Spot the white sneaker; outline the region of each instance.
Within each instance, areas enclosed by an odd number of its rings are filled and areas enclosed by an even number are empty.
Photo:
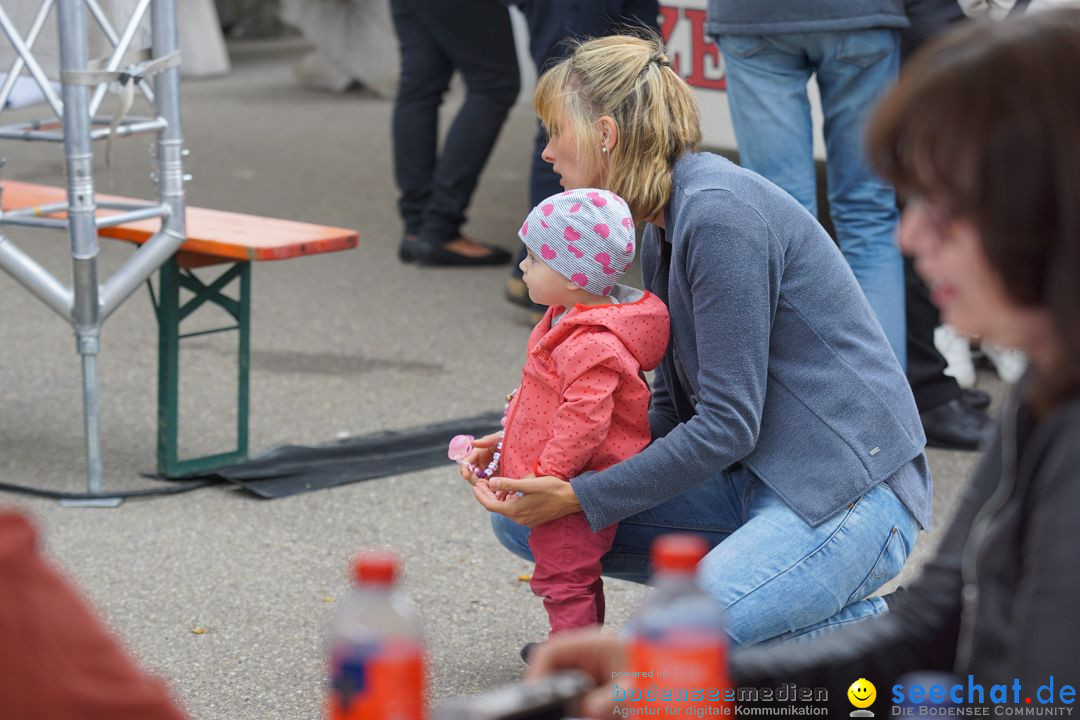
[[[1022,377],[1027,367],[1026,356],[1020,351],[993,345],[983,342],[982,347],[983,353],[994,367],[1002,381],[1008,384],[1014,384]]]
[[[934,344],[946,360],[947,366],[944,373],[949,376],[953,377],[962,388],[970,388],[975,385],[976,373],[971,354],[969,338],[961,336],[951,327],[943,324],[934,330]]]

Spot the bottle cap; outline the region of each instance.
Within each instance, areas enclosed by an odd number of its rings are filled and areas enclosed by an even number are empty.
[[[360,553],[355,557],[353,567],[354,579],[357,583],[390,585],[395,582],[400,564],[397,556],[393,553],[374,551],[366,551]]]
[[[655,571],[687,573],[694,573],[699,562],[708,552],[708,545],[704,538],[699,535],[686,533],[672,533],[661,536],[654,541],[652,548],[652,562]]]

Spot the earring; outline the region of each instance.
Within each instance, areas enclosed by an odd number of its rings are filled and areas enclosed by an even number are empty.
[[[603,153],[608,153],[608,149],[606,145],[604,146],[602,146],[601,151]]]

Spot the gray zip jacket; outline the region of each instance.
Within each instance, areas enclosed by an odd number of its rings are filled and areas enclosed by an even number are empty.
[[[1048,696],[1037,697],[1038,688],[1053,682],[1055,706],[1061,702],[1060,690],[1067,684],[1080,692],[1080,584],[1076,572],[1080,559],[1076,528],[1080,521],[1080,398],[1075,398],[1039,421],[1014,400],[1023,393],[1016,390],[934,556],[889,612],[829,635],[795,653],[748,649],[732,656],[732,679],[741,686],[768,686],[792,681],[803,687],[827,687],[832,718],[847,714],[851,708],[844,691],[851,677],[873,679],[879,698],[872,710],[884,717],[898,681],[907,673],[918,671],[953,672],[967,704],[969,680],[984,689],[970,697],[979,705],[992,703],[991,686],[1002,683],[1008,687],[1008,704],[1022,712],[1037,708]],[[1018,701],[1014,700],[1013,685],[1018,679],[1021,685]]]
[[[686,154],[674,165],[673,192],[665,213],[666,232],[649,225],[643,238],[641,259],[645,286],[669,306],[671,325],[670,345],[655,375],[650,415],[653,443],[642,452],[614,466],[572,479],[573,488],[591,526],[596,530],[657,505],[736,463],[743,463],[808,523],[817,525],[884,480],[924,528],[930,524],[931,482],[923,451],[925,439],[909,385],[869,305],[839,250],[814,218],[784,191],[760,176],[713,154]]]

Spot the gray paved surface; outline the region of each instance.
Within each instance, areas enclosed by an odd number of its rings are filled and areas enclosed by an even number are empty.
[[[346,558],[359,547],[389,546],[406,556],[406,589],[423,609],[430,639],[435,699],[478,691],[520,677],[519,646],[544,634],[542,606],[516,577],[530,568],[499,548],[487,529],[486,517],[450,466],[267,503],[223,486],[171,498],[127,502],[116,510],[62,510],[52,501],[3,496],[37,517],[48,551],[82,588],[142,662],[167,679],[194,718],[229,720],[315,718],[319,715],[325,623],[346,588]],[[188,187],[191,204],[358,228],[362,247],[354,252],[255,267],[251,439],[255,452],[283,442],[312,443],[492,410],[517,380],[528,329],[526,316],[500,300],[506,270],[425,270],[399,265],[394,253],[399,233],[389,147],[390,103],[358,93],[333,96],[302,89],[294,82],[293,65],[302,47],[293,42],[234,45],[234,73],[225,79],[186,84],[184,116],[194,182]],[[70,329],[5,275],[0,278],[0,479],[55,489],[81,490],[84,482],[79,371]],[[146,487],[136,472],[154,465],[157,329],[144,292],[124,305],[105,326],[101,367],[107,488]],[[513,112],[474,201],[469,232],[510,248],[525,210],[527,159],[534,125],[527,106]],[[184,357],[184,448],[211,452],[230,440],[231,419],[222,416],[232,399],[231,341],[219,337],[192,342]],[[145,137],[116,143],[111,181],[102,165],[98,191],[140,195],[148,190]],[[0,150],[9,160],[4,176],[33,181],[62,183],[60,148],[8,143]],[[974,454],[932,452],[937,519],[946,517]],[[11,236],[64,279],[69,273],[65,238],[21,232]],[[611,581],[608,608],[614,625],[628,619],[641,588]],[[127,245],[105,240],[102,267],[113,268],[131,252]],[[933,544],[936,533],[922,540],[907,577]],[[982,384],[999,393],[1000,385],[984,375]]]

